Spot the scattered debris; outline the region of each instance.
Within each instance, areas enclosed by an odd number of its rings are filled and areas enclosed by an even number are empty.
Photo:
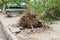
[[[20,29],[16,27],[10,27],[9,30],[13,33],[19,33],[20,31]]]

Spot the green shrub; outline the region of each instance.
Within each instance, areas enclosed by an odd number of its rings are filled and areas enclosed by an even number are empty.
[[[56,19],[59,19],[60,15],[60,13],[59,6],[55,6],[51,7],[47,10],[46,10],[45,14],[46,12],[46,15]]]

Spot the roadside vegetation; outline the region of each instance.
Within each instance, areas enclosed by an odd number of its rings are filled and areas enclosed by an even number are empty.
[[[60,19],[60,2],[59,4],[60,1],[58,0],[34,0],[33,2],[29,3],[32,7],[34,10],[34,12],[36,12],[40,15],[40,19],[42,19],[42,20],[50,22],[55,21]]]
[[[0,4],[2,7],[2,11],[5,15],[6,11],[6,4],[15,4],[20,5],[21,3],[25,3],[29,5],[32,9],[33,12],[37,14],[39,14],[40,20],[51,22],[55,20],[60,20],[60,1],[58,0],[17,0],[19,1],[15,0],[0,0]]]

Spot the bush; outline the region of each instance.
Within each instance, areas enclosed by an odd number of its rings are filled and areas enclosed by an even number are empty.
[[[46,13],[45,11],[46,15],[56,19],[59,19],[60,15],[60,11],[58,7],[59,6],[52,6],[54,7],[50,7],[47,11],[46,9]]]

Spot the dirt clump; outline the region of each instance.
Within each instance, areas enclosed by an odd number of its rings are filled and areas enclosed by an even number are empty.
[[[13,17],[12,13],[9,13],[9,11],[6,15],[6,17],[10,17],[9,18]]]

